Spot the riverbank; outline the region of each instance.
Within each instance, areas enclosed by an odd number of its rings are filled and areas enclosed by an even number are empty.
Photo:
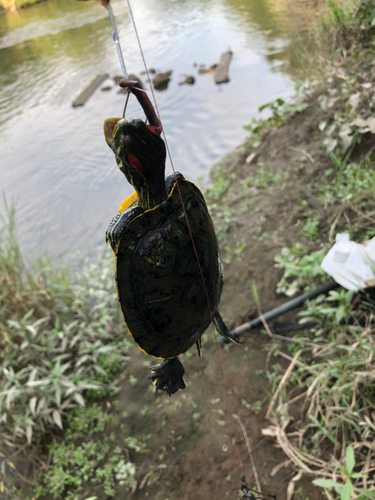
[[[40,3],[47,0],[0,0],[0,9],[8,10],[12,12],[13,12],[19,9],[29,7],[35,4]]]
[[[373,328],[370,315],[353,311],[353,297],[344,290],[310,303],[303,314],[320,322],[318,328],[273,337],[257,329],[244,339],[244,346],[227,346],[220,352],[233,418],[231,425],[214,342],[210,331],[204,336],[203,359],[198,358],[194,349],[185,355],[187,389],[169,398],[155,392],[147,379],[149,367],[153,362],[123,338],[124,328],[118,313],[110,254],[97,266],[87,266],[83,275],[72,283],[68,274],[43,261],[29,274],[17,248],[11,214],[8,236],[3,234],[0,272],[3,304],[0,317],[2,337],[2,459],[9,465],[0,488],[7,489],[13,498],[80,499],[132,498],[175,499],[235,498],[240,487],[240,473],[244,471],[247,483],[282,500],[286,498],[319,500],[323,493],[311,480],[325,479],[327,498],[335,498],[333,482],[351,498],[373,498],[372,457],[374,396],[373,391]],[[249,124],[249,139],[213,168],[211,186],[205,193],[215,224],[225,267],[225,284],[220,310],[230,327],[236,326],[288,300],[287,295],[318,286],[325,278],[318,265],[338,232],[347,232],[358,242],[375,236],[372,216],[375,190],[373,168],[375,141],[367,119],[373,115],[373,45],[364,41],[362,46],[344,48],[326,67],[331,71],[322,81],[303,90],[292,104],[279,99],[265,107],[272,116]],[[17,492],[9,478],[16,466],[25,480],[18,482],[22,492]],[[234,432],[244,466],[241,470],[233,441]],[[18,435],[16,446],[5,451],[4,444]],[[34,493],[29,489],[36,477],[38,485]],[[295,312],[281,319],[296,321]],[[251,442],[254,463],[248,453]]]

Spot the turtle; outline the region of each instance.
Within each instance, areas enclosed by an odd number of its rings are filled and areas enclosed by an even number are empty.
[[[161,136],[162,126],[147,95],[141,89],[138,82],[124,80],[119,84],[136,95],[146,114],[149,124],[139,119],[111,118],[104,121],[104,132],[107,143],[114,152],[118,167],[136,192],[123,202],[116,216],[112,219],[106,232],[106,241],[112,248],[116,262],[115,269],[118,298],[127,328],[141,350],[147,354],[164,361],[151,368],[151,379],[157,389],[165,391],[170,395],[186,387],[183,379],[184,369],[178,357],[196,344],[201,356],[201,337],[212,321],[219,333],[237,344],[241,343],[230,333],[218,311],[223,285],[223,269],[214,227],[203,196],[199,189],[179,172],[165,176],[166,146]]]

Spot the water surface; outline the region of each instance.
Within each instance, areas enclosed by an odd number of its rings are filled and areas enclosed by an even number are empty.
[[[98,74],[108,73],[112,76],[121,74],[107,13],[97,2],[82,3],[71,0],[50,0],[24,10],[0,15],[0,185],[8,200],[15,200],[22,247],[35,255],[47,251],[56,257],[78,250],[85,254],[103,247],[105,230],[121,201],[133,191],[117,168],[113,154],[104,142],[102,123],[109,116],[121,116],[125,97],[114,87],[108,92],[97,90],[84,107],[73,109],[70,103]],[[161,71],[173,70],[172,81],[166,91],[155,93],[175,167],[191,180],[207,179],[210,166],[241,142],[247,133],[241,127],[256,115],[259,105],[279,97],[289,97],[293,92],[293,76],[288,28],[271,0],[138,0],[133,2],[133,11],[148,66]],[[113,6],[128,71],[140,75],[144,68],[125,0],[113,0]],[[199,75],[197,66],[214,64],[229,47],[234,52],[228,84],[216,86],[211,74]],[[136,100],[131,98],[127,113],[127,117],[144,117]],[[196,77],[195,86],[178,85],[188,74]]]

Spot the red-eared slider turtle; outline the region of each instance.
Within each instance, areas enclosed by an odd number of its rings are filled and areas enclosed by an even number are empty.
[[[138,345],[145,353],[164,360],[161,364],[151,368],[153,381],[157,388],[172,394],[185,387],[183,379],[184,369],[177,356],[187,351],[195,342],[200,353],[201,337],[213,319],[217,331],[237,343],[241,343],[230,334],[218,312],[218,307],[223,285],[223,271],[213,224],[204,199],[198,188],[179,173],[165,177],[166,148],[164,142],[160,137],[161,125],[145,92],[139,89],[139,84],[125,80],[120,85],[131,89],[143,107],[150,124],[146,125],[142,120],[109,119],[104,122],[105,139],[114,152],[118,166],[136,191],[133,196],[125,200],[107,229],[106,238],[113,250],[116,261],[116,281],[120,306],[129,331]],[[182,197],[190,227],[189,231],[181,201]]]

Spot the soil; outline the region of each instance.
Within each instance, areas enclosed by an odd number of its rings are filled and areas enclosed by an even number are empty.
[[[208,331],[203,338],[203,358],[199,358],[194,348],[188,359],[181,356],[186,372],[187,389],[169,398],[163,394],[147,392],[148,360],[141,352],[135,352],[128,369],[140,382],[130,389],[126,379],[120,398],[120,411],[148,407],[147,416],[134,418],[133,433],[146,432],[152,434],[149,444],[152,452],[141,459],[137,474],[138,484],[143,483],[132,497],[136,499],[181,500],[236,499],[240,497],[240,474],[244,473],[248,484],[255,487],[255,478],[244,436],[236,418],[229,418],[232,412],[241,419],[252,446],[256,469],[264,495],[276,495],[278,500],[284,500],[289,482],[298,472],[289,463],[275,473],[274,468],[288,459],[271,438],[263,437],[262,432],[269,424],[265,417],[269,399],[270,389],[265,373],[275,362],[287,367],[285,360],[270,356],[267,351],[276,343],[260,330],[255,330],[243,339],[243,346],[219,347],[217,352],[212,331]],[[323,112],[313,95],[308,101],[309,107],[301,113],[295,113],[281,128],[265,133],[259,147],[255,150],[245,143],[225,158],[218,167],[229,175],[232,183],[212,213],[215,224],[221,227],[225,207],[233,208],[233,221],[227,226],[225,247],[236,247],[240,241],[244,250],[225,265],[225,281],[220,310],[229,327],[237,326],[259,315],[252,292],[252,281],[256,283],[262,311],[265,312],[288,300],[274,291],[282,273],[274,266],[274,259],[281,249],[303,239],[298,233],[303,222],[299,213],[302,201],[306,199],[310,213],[318,213],[324,221],[319,229],[321,240],[327,241],[330,225],[328,221],[331,214],[325,211],[309,187],[310,180],[319,178],[331,162],[321,145],[322,137],[317,127]],[[239,181],[255,174],[263,164],[272,170],[272,177],[264,188],[249,187],[245,193]],[[305,477],[296,482],[294,498],[315,500],[323,498],[321,491],[311,484],[311,478]],[[159,479],[148,485],[146,476],[151,470],[156,478],[163,472]],[[277,320],[296,319],[294,312]],[[249,210],[242,210],[245,202],[253,204]],[[304,241],[312,249],[320,244]],[[278,342],[280,348],[287,352],[285,342]],[[239,462],[234,437],[236,441],[243,468]],[[257,414],[257,402],[261,402],[261,411]],[[161,462],[166,468],[157,469]]]

